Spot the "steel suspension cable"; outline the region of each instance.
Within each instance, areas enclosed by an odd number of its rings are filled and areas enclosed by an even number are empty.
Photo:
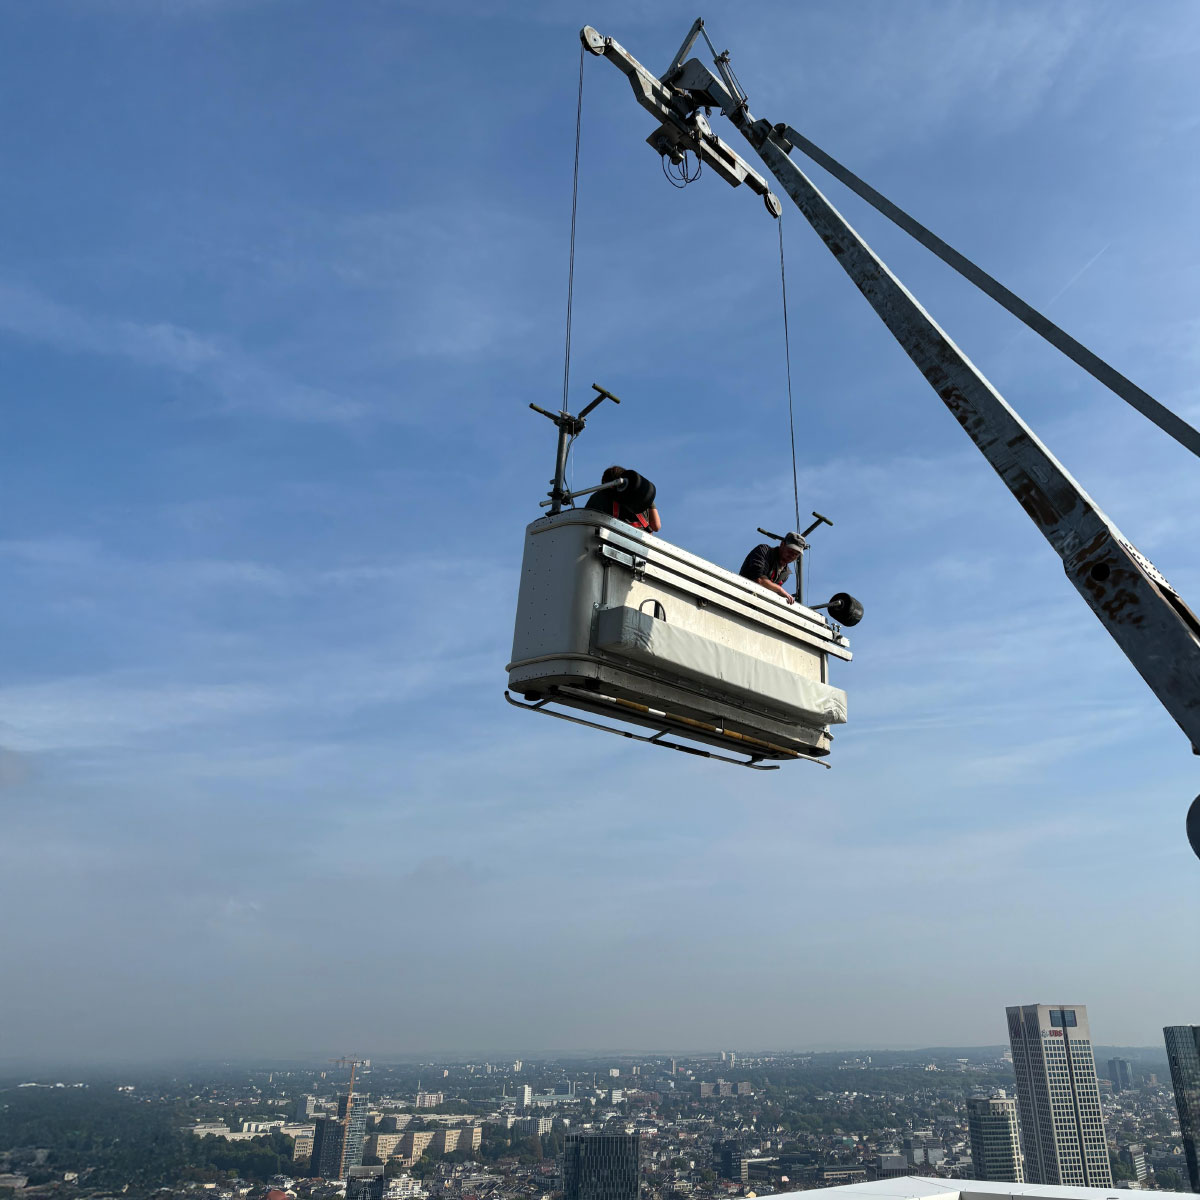
[[[790,356],[790,349],[783,234],[783,220],[781,214],[778,219],[779,247],[784,332],[785,336],[785,354],[787,377],[787,388],[789,415],[789,424],[796,524],[796,532],[800,530],[797,465],[794,420],[794,411]]]
[[[574,167],[571,212],[568,287],[564,359],[562,410],[568,412],[568,397],[573,309],[573,289],[575,266],[576,224],[581,134],[581,121],[584,69],[584,49],[581,44],[580,54],[575,135]]]
[[[1200,432],[998,281],[793,128],[785,127],[782,133],[788,141],[952,268],[1166,433],[1195,454],[1200,455]]]

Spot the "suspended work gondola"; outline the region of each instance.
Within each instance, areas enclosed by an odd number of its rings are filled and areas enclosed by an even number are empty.
[[[535,408],[557,424],[560,444],[548,514],[527,526],[509,680],[511,704],[658,746],[760,769],[774,769],[781,761],[822,761],[831,751],[830,725],[846,722],[846,694],[829,681],[829,659],[850,660],[849,642],[837,626],[814,608],[788,603],[753,582],[598,509],[564,507],[579,497],[603,491],[636,512],[654,503],[655,485],[633,471],[598,486],[565,491],[566,446],[580,433],[591,409],[612,394],[597,387],[597,398],[577,417]],[[857,602],[842,594],[829,603],[848,625],[862,616]]]

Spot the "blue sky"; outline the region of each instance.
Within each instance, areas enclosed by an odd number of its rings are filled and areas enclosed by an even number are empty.
[[[802,507],[831,515],[812,558],[813,592],[851,591],[865,602],[834,767],[754,776],[527,718],[502,703],[522,537],[552,465],[552,431],[525,407],[559,400],[579,27],[589,22],[662,70],[697,11],[673,2],[509,5],[294,0],[68,0],[0,6],[0,368],[6,413],[0,449],[0,883],[5,1057],[102,1058],[505,1050],[999,1043],[1007,1003],[1086,1002],[1099,1042],[1154,1044],[1163,1024],[1200,1020],[1194,930],[1200,878],[1182,822],[1200,779],[1185,741],[1063,577],[1058,561],[795,211],[784,212]],[[1194,423],[1199,420],[1200,10],[1190,3],[851,3],[715,5],[703,11],[716,42],[729,48],[755,114],[795,125]],[[611,65],[588,58],[583,119],[571,404],[596,380],[625,400],[596,414],[574,452],[577,483],[625,460],[657,481],[666,538],[735,568],[760,525],[785,526],[792,504],[776,230],[757,199],[710,176],[673,192],[644,140],[652,125]],[[814,177],[1131,538],[1194,604],[1200,601],[1196,462],[814,169]]]

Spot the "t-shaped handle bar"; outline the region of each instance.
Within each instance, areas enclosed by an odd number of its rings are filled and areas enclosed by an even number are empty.
[[[801,536],[806,538],[810,534],[823,523],[832,527],[834,522],[814,510],[811,515],[817,519],[808,527],[804,530]]]
[[[786,535],[781,535],[773,532],[761,527],[756,527],[757,531],[770,539],[782,542],[785,538]]]
[[[620,404],[620,399],[607,390],[594,383],[590,386],[598,393],[584,408],[580,413],[578,419],[581,421],[605,399],[611,399],[615,404]]]

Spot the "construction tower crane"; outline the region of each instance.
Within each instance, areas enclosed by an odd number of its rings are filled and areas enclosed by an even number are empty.
[[[1195,753],[1200,753],[1200,620],[1156,568],[1120,531],[1030,428],[789,156],[799,148],[1181,443],[1200,455],[1200,434],[787,125],[754,118],[725,51],[718,54],[699,18],[664,74],[657,77],[614,40],[584,26],[580,35],[585,50],[610,61],[628,77],[638,102],[661,123],[646,140],[655,151],[677,165],[690,153],[733,186],[744,184],[763,198],[772,217],[782,210],[766,179],[713,131],[707,117],[717,108],[731,121],[810,224],[1060,558],[1069,580],[1187,737]],[[1188,817],[1188,837],[1200,857],[1200,801],[1197,797]],[[710,47],[717,74],[688,53],[701,35]]]

